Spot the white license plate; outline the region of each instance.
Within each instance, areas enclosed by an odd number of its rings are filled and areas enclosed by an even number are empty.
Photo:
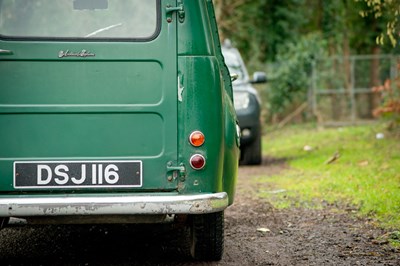
[[[142,161],[19,161],[14,163],[14,188],[63,188],[98,187],[142,187]]]

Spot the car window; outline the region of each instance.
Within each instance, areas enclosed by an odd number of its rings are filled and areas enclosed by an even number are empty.
[[[0,35],[8,37],[51,38],[69,38],[104,39],[117,38],[144,39],[153,37],[156,34],[158,26],[158,4],[159,0],[49,0],[0,0]]]

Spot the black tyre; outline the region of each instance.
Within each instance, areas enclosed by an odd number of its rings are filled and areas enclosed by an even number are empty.
[[[6,227],[9,221],[9,217],[0,217],[0,230]]]
[[[262,161],[262,149],[261,138],[261,134],[260,129],[254,141],[247,146],[243,147],[241,150],[240,164],[243,165],[260,165]]]
[[[191,255],[194,259],[204,261],[217,261],[221,259],[223,254],[224,244],[224,214],[225,213],[221,212],[207,214],[197,215],[191,216],[190,223],[191,234],[190,241],[191,241],[190,250]]]

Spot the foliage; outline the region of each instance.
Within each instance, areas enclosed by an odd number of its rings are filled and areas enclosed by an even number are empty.
[[[360,15],[364,17],[372,16],[376,19],[384,19],[386,22],[386,32],[383,32],[377,37],[376,42],[382,46],[388,38],[393,47],[395,47],[398,41],[400,34],[400,23],[399,19],[400,13],[400,0],[355,0],[359,2],[361,1],[367,3],[367,8],[361,11],[360,10]],[[380,116],[389,119],[389,128],[400,131],[400,76],[398,76],[396,80],[388,80],[382,85],[373,87],[373,91],[381,93],[382,99],[382,105],[373,111],[374,116]],[[397,74],[400,70],[400,62],[397,63]]]
[[[303,102],[307,99],[307,94],[311,79],[311,69],[313,60],[324,58],[326,55],[326,49],[327,43],[322,39],[320,34],[311,34],[305,36],[294,42],[288,43],[281,47],[277,55],[277,62],[270,70],[269,74],[270,76],[268,96],[269,108],[271,114],[276,114],[283,111],[294,102]]]
[[[258,0],[214,0],[221,38],[229,38],[240,51],[250,71],[266,71],[270,81],[270,90],[261,94],[268,94],[269,100],[266,105],[268,114],[272,117],[279,119],[291,112],[305,100],[309,83],[310,57],[324,56],[328,55],[334,58],[347,58],[352,55],[363,54],[372,54],[376,56],[382,53],[400,53],[400,46],[393,47],[388,42],[381,46],[376,43],[376,37],[390,26],[390,30],[387,36],[398,38],[397,34],[399,30],[398,13],[400,6],[400,0]],[[342,64],[337,63],[332,65],[331,72],[336,74],[339,78],[345,82],[345,88],[349,88],[351,73],[351,68],[348,60],[343,60]],[[365,87],[377,86],[380,82],[379,71],[381,62],[377,59],[371,63],[372,69],[365,70],[361,79],[371,81]],[[378,101],[371,96],[368,100],[371,104],[367,109]],[[363,18],[360,14],[369,15]],[[336,113],[337,109],[331,112]]]
[[[372,91],[381,93],[382,101],[382,105],[377,108],[373,111],[374,116],[380,116],[389,119],[389,129],[396,130],[400,130],[400,76],[399,75],[395,81],[387,80],[383,85],[374,87]],[[400,72],[400,61],[398,61],[397,68],[398,72]]]
[[[381,33],[377,38],[377,43],[383,45],[387,37],[394,48],[397,43],[399,37],[400,31],[400,23],[399,19],[400,13],[400,0],[354,0],[360,2],[364,2],[367,4],[367,8],[360,11],[360,15],[364,17],[372,16],[376,19],[385,18],[386,22],[386,33]]]
[[[305,0],[262,0],[258,1],[250,0],[214,0],[216,6],[216,10],[220,33],[222,39],[229,38],[233,43],[241,52],[249,66],[251,70],[262,65],[267,61],[273,61],[280,46],[286,42],[294,40],[298,38],[303,27],[307,21],[307,17],[301,12],[299,12],[299,6],[305,6]]]
[[[370,53],[373,47],[376,47],[375,39],[385,26],[387,21],[384,17],[370,17],[363,19],[359,14],[369,7],[363,1],[380,1],[378,0],[339,0],[335,1],[327,0],[262,0],[258,1],[250,0],[215,0],[217,17],[222,40],[228,37],[241,52],[251,69],[257,66],[262,66],[266,61],[271,62],[276,61],[280,48],[288,43],[294,42],[306,35],[318,32],[329,42],[329,55],[340,55],[343,51],[348,50],[352,53]],[[400,0],[384,0],[387,2]]]
[[[400,246],[400,231],[395,231],[390,233],[389,233],[388,237],[389,243],[390,241],[392,245],[399,248]]]
[[[351,127],[345,128],[318,129],[303,126],[286,128],[269,134],[268,141],[264,141],[264,149],[270,157],[279,158],[286,158],[290,166],[288,170],[272,178],[260,178],[261,182],[268,184],[273,190],[286,192],[277,194],[265,193],[261,195],[267,197],[276,206],[286,206],[291,205],[307,207],[322,207],[328,205],[355,210],[363,215],[377,219],[384,227],[398,229],[400,228],[400,157],[398,152],[400,148],[400,143],[389,135],[381,124],[373,124],[368,126]]]

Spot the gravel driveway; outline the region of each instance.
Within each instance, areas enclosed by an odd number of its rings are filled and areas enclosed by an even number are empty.
[[[351,212],[339,211],[331,207],[321,210],[306,210],[300,209],[276,210],[266,201],[256,197],[255,192],[263,188],[261,184],[257,184],[256,176],[276,174],[286,167],[284,162],[265,159],[263,165],[258,167],[240,167],[237,197],[234,205],[227,210],[225,215],[226,223],[225,253],[221,262],[194,262],[183,256],[182,234],[180,230],[164,226],[101,225],[73,226],[31,226],[7,228],[0,232],[0,265],[238,265],[242,266],[253,265],[400,265],[400,252],[391,248],[381,237],[385,232],[372,226],[372,221],[356,218]]]

